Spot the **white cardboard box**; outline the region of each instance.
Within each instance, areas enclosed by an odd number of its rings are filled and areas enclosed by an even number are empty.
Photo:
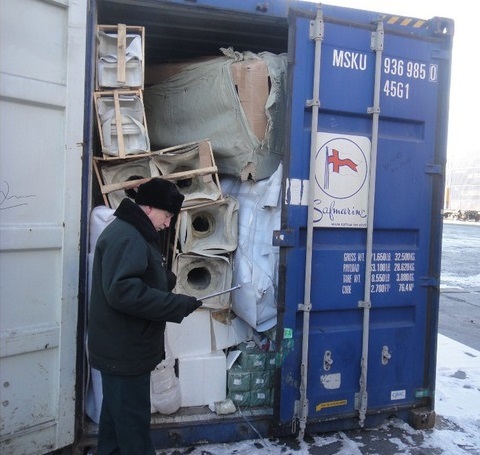
[[[221,313],[212,312],[211,320],[212,328],[212,350],[219,350],[228,348],[237,345],[246,340],[251,339],[252,333],[252,328],[239,317],[234,317],[233,319],[227,318],[224,320],[217,320],[216,315]]]
[[[178,358],[178,367],[181,396],[181,407],[209,405],[217,401],[223,401],[226,397],[226,357],[223,351],[216,351],[200,356],[189,356]]]
[[[198,309],[185,318],[180,324],[170,323],[166,324],[166,333],[171,350],[173,358],[177,358],[185,356],[200,355],[207,354],[212,352],[211,334],[210,310]]]

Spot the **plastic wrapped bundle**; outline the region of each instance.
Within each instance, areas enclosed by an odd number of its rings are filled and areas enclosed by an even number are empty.
[[[151,405],[151,413],[157,412],[168,415],[174,413],[180,408],[181,400],[181,393],[178,379],[175,374],[174,368],[175,360],[172,355],[170,347],[168,343],[167,334],[165,334],[165,349],[166,357],[151,373],[150,387]]]
[[[144,100],[151,144],[156,147],[166,147],[207,137],[211,140],[219,173],[240,177],[242,181],[266,179],[275,171],[283,156],[284,148],[284,127],[286,96],[286,56],[264,52],[259,54],[235,52],[228,48],[224,51],[225,56],[178,67],[180,71],[161,82],[145,89]],[[264,97],[264,105],[252,110],[252,106]]]

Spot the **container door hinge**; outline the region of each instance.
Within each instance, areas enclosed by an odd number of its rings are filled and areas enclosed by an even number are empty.
[[[442,165],[434,164],[427,164],[426,166],[425,173],[427,174],[440,175],[444,175],[444,168]]]
[[[383,21],[382,17],[380,17],[377,22],[377,27],[376,31],[372,32],[371,35],[371,49],[374,51],[383,51],[384,47],[384,36]]]
[[[298,311],[303,311],[310,312],[312,307],[312,305],[310,304],[298,304],[298,308],[297,306]]]
[[[297,424],[299,417],[300,400],[296,400],[294,403],[294,413],[292,418],[291,427],[291,433],[294,434],[296,433],[297,428]]]
[[[389,351],[389,350],[388,346],[384,345],[382,349],[382,352],[381,363],[386,366],[391,358],[391,354]]]
[[[359,423],[360,427],[364,426],[366,416],[368,400],[368,394],[365,390],[365,392],[356,393],[355,396],[355,406],[356,408],[359,412]]]
[[[437,277],[420,277],[420,286],[425,287],[431,287],[438,288],[440,283],[440,279]]]
[[[304,425],[307,419],[309,402],[308,403],[308,398],[304,400],[296,400],[294,404],[294,415],[292,421],[292,434],[296,433],[297,422],[303,422]]]
[[[273,232],[272,245],[278,247],[291,247],[295,246],[296,242],[295,229],[286,229],[284,230],[274,230]]]
[[[324,354],[324,369],[325,371],[329,371],[333,363],[333,360],[331,355],[331,351],[326,350]]]
[[[371,301],[359,301],[358,303],[358,307],[361,308],[365,308],[370,309],[371,307]]]
[[[316,41],[322,41],[324,36],[324,27],[323,14],[320,6],[317,11],[317,15],[315,20],[310,21],[309,36],[310,39]]]
[[[323,41],[324,31],[323,13],[321,6],[319,6],[317,12],[315,20],[310,21],[309,38],[317,43]],[[320,102],[318,96],[313,98],[306,101],[306,107],[311,107],[320,108]]]

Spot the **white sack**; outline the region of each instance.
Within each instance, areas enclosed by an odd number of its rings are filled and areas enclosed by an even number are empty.
[[[85,402],[85,411],[88,417],[94,422],[98,424],[99,422],[103,397],[101,372],[91,367],[90,371],[90,375],[87,387]]]
[[[261,332],[269,329],[276,324],[277,312],[277,292],[279,248],[272,245],[273,231],[280,228],[281,204],[281,188],[283,172],[283,168],[281,164],[277,170],[269,179],[258,182],[240,182],[236,179],[226,178],[221,181],[223,192],[234,197],[239,201],[239,221],[238,246],[233,255],[234,266],[232,283],[241,284],[241,288],[232,292],[232,303],[234,312],[255,329]]]
[[[90,238],[89,245],[89,251],[94,254],[96,243],[100,235],[105,228],[109,223],[115,219],[114,213],[115,211],[114,209],[104,206],[98,206],[92,209],[90,220],[90,227],[89,234]]]
[[[152,413],[157,412],[164,414],[171,414],[175,412],[180,408],[181,398],[181,393],[178,379],[175,374],[174,367],[175,361],[168,340],[167,334],[165,331],[165,359],[152,370],[150,384],[151,408]]]

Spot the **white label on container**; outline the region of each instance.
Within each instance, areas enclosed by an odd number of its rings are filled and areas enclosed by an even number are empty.
[[[391,391],[391,400],[401,400],[406,398],[406,390],[398,390],[394,391]]]
[[[341,385],[341,374],[339,373],[334,373],[336,374],[331,374],[321,375],[320,379],[321,383],[325,388],[330,390],[333,389],[339,389]]]

